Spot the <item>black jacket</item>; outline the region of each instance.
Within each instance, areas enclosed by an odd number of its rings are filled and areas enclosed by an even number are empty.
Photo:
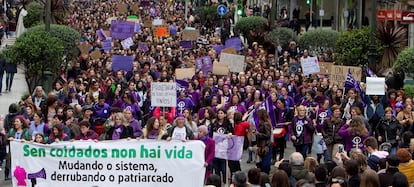
[[[7,64],[5,59],[4,58],[0,58],[0,74],[3,74],[6,69],[6,64]]]
[[[5,69],[6,73],[17,73],[17,65],[15,64],[6,63]]]
[[[392,119],[391,120],[387,120],[384,118],[381,119],[377,126],[376,133],[378,136],[382,136],[382,142],[387,142],[391,143],[393,147],[396,146],[397,146],[396,136],[398,136],[402,137],[401,135],[403,131],[403,127],[402,126],[396,118],[392,117]]]

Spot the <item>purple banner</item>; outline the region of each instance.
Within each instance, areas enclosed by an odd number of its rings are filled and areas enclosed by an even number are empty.
[[[98,38],[100,41],[104,41],[106,39],[106,35],[104,31],[102,30],[104,29],[100,29],[96,31],[96,34]]]
[[[203,75],[206,76],[208,72],[212,72],[213,71],[213,67],[212,60],[210,56],[205,56],[203,57],[197,58],[195,61],[196,68],[203,71]]]
[[[242,49],[241,42],[240,38],[236,37],[232,37],[234,38],[227,39],[225,42],[225,48],[234,47],[235,47],[236,51],[240,51]]]
[[[185,49],[192,49],[192,41],[186,41],[182,40],[184,41],[180,41],[180,46],[181,46]]]
[[[150,1],[141,1],[140,3],[140,7],[149,7],[150,5]]]
[[[133,66],[133,61],[134,57],[133,56],[129,56],[113,55],[112,58],[112,70],[115,71],[123,70],[127,71],[131,71]]]
[[[103,40],[103,47],[105,52],[109,52],[112,48],[112,39],[111,38],[107,38],[104,42]]]
[[[145,52],[149,51],[149,49],[146,43],[140,43],[139,45],[139,49]]]
[[[134,32],[139,33],[141,32],[141,24],[139,23],[135,23],[134,30]]]
[[[227,134],[225,134],[213,133],[213,138],[215,142],[215,157],[218,158],[229,160],[239,161],[240,160],[242,156],[243,150],[244,137],[242,136],[231,136],[231,138],[228,138]]]
[[[135,23],[127,21],[124,21],[112,20],[111,25],[110,31],[112,39],[125,39],[129,37],[133,37],[135,28]]]

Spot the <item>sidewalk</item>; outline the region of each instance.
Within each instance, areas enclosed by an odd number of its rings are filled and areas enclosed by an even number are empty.
[[[19,67],[18,65],[18,73],[15,74],[11,90],[11,92],[6,93],[4,92],[5,88],[5,82],[6,76],[4,73],[3,80],[3,90],[2,94],[0,97],[0,115],[4,116],[8,114],[8,108],[10,104],[18,102],[23,94],[28,91],[28,87],[26,81],[25,82],[24,70]],[[12,186],[11,181],[12,180],[4,181],[4,163],[1,167],[2,171],[0,171],[0,186],[3,187],[10,187]]]

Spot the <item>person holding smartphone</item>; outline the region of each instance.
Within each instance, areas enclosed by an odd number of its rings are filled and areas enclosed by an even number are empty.
[[[365,150],[363,143],[365,140],[369,135],[368,131],[365,126],[364,122],[364,118],[360,116],[354,116],[351,120],[347,120],[346,124],[342,126],[338,133],[344,140],[345,144],[345,151],[348,152],[353,148],[355,148],[359,149],[363,151]]]

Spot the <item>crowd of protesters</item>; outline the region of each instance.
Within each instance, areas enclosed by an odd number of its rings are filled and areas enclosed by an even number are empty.
[[[62,141],[89,140],[148,139],[169,140],[202,140],[206,145],[205,157],[206,185],[220,186],[228,182],[226,178],[226,159],[215,158],[213,133],[245,137],[249,155],[247,162],[257,164],[246,174],[240,171],[240,161],[228,161],[233,186],[332,186],[408,186],[414,183],[414,164],[412,157],[414,147],[412,99],[406,96],[403,90],[388,89],[384,96],[365,96],[363,85],[361,94],[353,88],[344,90],[342,85],[330,84],[328,77],[315,75],[305,76],[300,67],[294,72],[290,71],[289,64],[310,57],[308,51],[291,42],[290,47],[283,50],[278,60],[260,44],[253,42],[252,46],[244,45],[238,53],[246,57],[244,71],[221,76],[197,70],[193,78],[187,80],[188,88],[177,93],[177,103],[184,102],[178,107],[151,107],[151,82],[175,82],[174,71],[178,68],[194,67],[195,58],[209,56],[215,61],[219,61],[219,55],[212,46],[222,44],[233,32],[218,32],[216,28],[221,26],[211,18],[201,19],[194,11],[198,8],[189,2],[188,17],[184,17],[184,3],[165,1],[152,1],[149,7],[142,7],[134,12],[131,8],[134,2],[125,0],[129,11],[122,13],[115,8],[118,1],[73,1],[74,9],[66,23],[81,33],[81,41],[91,45],[89,52],[100,50],[103,57],[93,60],[88,53],[80,55],[53,83],[53,90],[46,93],[40,85],[30,94],[24,95],[18,103],[10,105],[0,133],[4,138],[0,152],[1,165],[6,155],[6,143],[13,140],[33,141],[39,143],[54,143]],[[137,15],[140,21],[158,17],[164,19],[169,26],[170,37],[154,37],[152,28],[144,28],[132,38],[135,44],[128,49],[124,49],[118,40],[113,40],[113,49],[104,53],[102,41],[97,39],[96,30],[110,28],[110,19],[126,20],[127,15]],[[202,37],[209,42],[195,45],[192,50],[180,47],[181,33],[186,27],[193,27],[199,30]],[[130,55],[134,57],[132,71],[112,71],[111,55]],[[272,101],[274,114],[262,109],[257,111],[257,123],[250,114],[268,98]],[[6,180],[10,175],[10,154],[7,154],[5,174]],[[294,145],[296,152],[285,156],[285,147]],[[331,61],[331,55],[317,54],[321,61]],[[138,43],[147,43],[148,50],[139,49]],[[316,159],[309,156],[312,151],[318,155]],[[276,119],[275,124],[270,119],[271,114]],[[315,142],[315,136],[322,137]]]

